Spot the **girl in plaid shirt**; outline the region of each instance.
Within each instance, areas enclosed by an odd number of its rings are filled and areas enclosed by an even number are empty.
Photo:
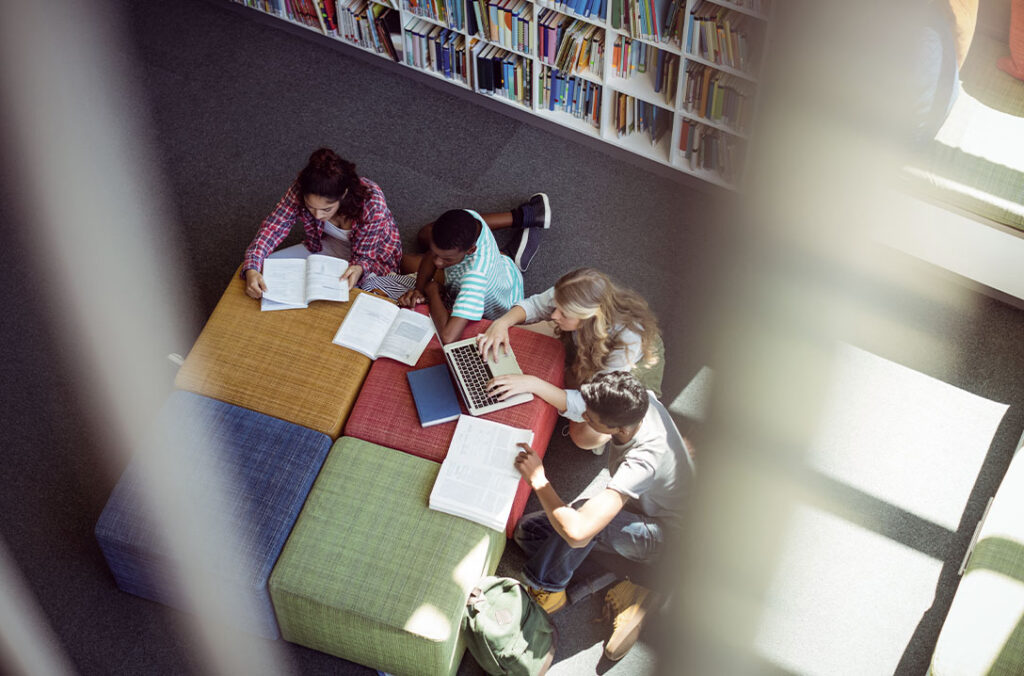
[[[378,185],[356,173],[355,165],[343,159],[330,149],[320,148],[312,154],[308,163],[270,214],[262,223],[256,236],[245,252],[242,274],[246,282],[245,290],[250,297],[259,299],[266,288],[261,272],[263,262],[286,237],[294,225],[301,224],[305,235],[303,244],[281,250],[274,255],[301,257],[320,252],[348,260],[350,264],[344,275],[352,288],[367,276],[383,275],[398,271],[402,256],[401,242],[397,226]]]

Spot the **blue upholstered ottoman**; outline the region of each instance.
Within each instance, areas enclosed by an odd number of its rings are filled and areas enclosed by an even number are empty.
[[[210,560],[216,577],[258,611],[237,619],[236,628],[273,639],[280,635],[267,588],[268,578],[331,446],[331,439],[322,433],[189,392],[172,392],[154,427],[154,433],[170,441],[188,479],[172,489],[177,497],[199,507],[200,514],[220,513],[239,542],[244,557],[216,551]],[[108,500],[94,531],[118,586],[124,591],[180,608],[184,603],[169,583],[168,570],[182,559],[168,548],[141,498],[141,463],[146,460],[145,448],[130,462]],[[215,494],[211,480],[218,474],[229,489]]]

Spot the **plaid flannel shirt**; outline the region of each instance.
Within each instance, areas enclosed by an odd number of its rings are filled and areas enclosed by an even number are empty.
[[[370,273],[381,275],[398,271],[402,254],[400,237],[397,226],[379,186],[366,178],[361,178],[362,183],[371,190],[364,204],[361,216],[353,225],[350,236],[352,259],[350,263],[362,266],[364,274]],[[311,253],[322,251],[323,223],[315,219],[306,208],[299,194],[299,188],[297,180],[290,187],[271,213],[262,223],[256,236],[245,252],[241,275],[250,269],[262,270],[263,261],[285,238],[296,223],[302,223],[305,235],[304,244]]]

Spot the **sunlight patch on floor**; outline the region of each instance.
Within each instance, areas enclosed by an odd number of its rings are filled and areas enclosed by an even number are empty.
[[[788,670],[803,674],[855,675],[893,673],[922,616],[931,605],[942,562],[860,526],[813,507],[799,506],[785,531],[783,547],[758,630],[755,646],[759,656]]]
[[[954,532],[958,528],[966,503],[1007,406],[972,394],[852,346],[842,345],[837,352],[833,379],[816,435],[807,458],[812,467],[832,478]]]

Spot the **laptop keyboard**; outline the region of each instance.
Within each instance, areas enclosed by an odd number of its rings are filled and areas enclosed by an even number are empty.
[[[465,388],[474,408],[479,408],[500,402],[497,398],[489,395],[486,390],[486,385],[493,377],[490,367],[483,361],[476,344],[467,344],[451,349],[450,354],[462,378]]]

